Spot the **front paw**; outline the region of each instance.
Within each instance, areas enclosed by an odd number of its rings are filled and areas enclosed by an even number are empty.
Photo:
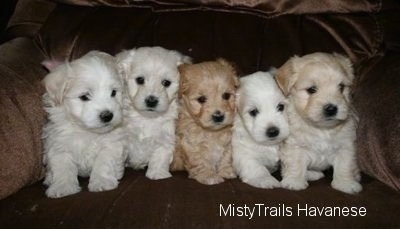
[[[234,167],[228,166],[230,167],[226,167],[218,171],[218,173],[222,178],[229,179],[233,179],[237,177],[237,176],[233,168]]]
[[[45,180],[44,178],[43,184],[47,186],[50,186],[53,181],[52,174],[50,173],[46,173]]]
[[[308,170],[306,173],[307,181],[316,181],[324,177],[324,173],[320,171],[318,171]]]
[[[355,194],[360,192],[361,190],[362,192],[362,188],[361,184],[354,180],[342,180],[334,179],[331,184],[332,188],[350,194]]]
[[[308,187],[308,183],[307,181],[303,179],[289,178],[284,178],[281,182],[281,187],[286,188],[284,189],[295,190],[303,190],[307,188]]]
[[[70,195],[80,192],[81,188],[77,184],[73,183],[68,183],[65,182],[61,183],[51,184],[46,191],[46,193],[47,197],[52,198],[59,198]]]
[[[281,186],[280,182],[273,177],[260,176],[260,177],[253,178],[249,179],[245,179],[242,181],[250,185],[258,188],[269,189],[277,188]]]
[[[146,173],[146,177],[152,180],[156,180],[165,179],[173,176],[171,174],[169,171],[158,170],[154,169],[148,169]]]
[[[90,178],[89,184],[88,187],[89,191],[94,192],[98,192],[111,190],[117,188],[118,184],[118,180],[115,178],[111,178],[97,177],[95,178]]]
[[[354,177],[354,179],[358,182],[362,181],[361,180],[361,174],[359,172],[355,172]]]
[[[207,185],[213,185],[221,183],[225,180],[220,176],[216,174],[212,174],[214,175],[206,176],[200,176],[194,177],[198,182]]]

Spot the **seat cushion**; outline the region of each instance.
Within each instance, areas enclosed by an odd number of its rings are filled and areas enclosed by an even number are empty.
[[[39,183],[23,189],[16,194],[0,202],[0,225],[5,228],[147,228],[294,228],[322,228],[326,229],[349,228],[359,229],[370,228],[399,228],[400,224],[399,212],[400,202],[400,194],[379,181],[363,176],[364,191],[357,195],[349,195],[335,190],[330,187],[331,178],[324,178],[319,181],[310,183],[310,187],[303,191],[292,191],[281,189],[266,190],[254,188],[235,179],[213,186],[206,186],[187,178],[187,173],[174,173],[172,178],[155,181],[145,177],[144,171],[133,171],[128,169],[118,188],[112,191],[97,193],[91,193],[87,191],[87,179],[81,179],[81,184],[83,191],[75,195],[58,199],[48,199],[44,193],[45,187]],[[316,214],[312,207],[333,207],[366,209],[366,216],[339,216],[336,210],[336,217],[328,216],[311,216]],[[228,213],[229,204],[233,207],[256,207],[253,217],[249,216],[241,216],[239,211]],[[306,207],[312,210],[303,211]],[[264,207],[275,208],[275,210],[268,209]],[[262,207],[259,213],[258,206]],[[231,213],[236,216],[227,216]]]

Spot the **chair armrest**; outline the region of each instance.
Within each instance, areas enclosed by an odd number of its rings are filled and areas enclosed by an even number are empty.
[[[35,182],[42,178],[41,128],[45,120],[45,113],[43,109],[41,98],[43,91],[40,81],[46,73],[45,69],[41,67],[40,62],[45,58],[30,38],[18,38],[5,43],[0,46],[0,88],[0,175],[0,199],[1,199],[15,192],[24,186]]]
[[[376,178],[395,189],[400,191],[400,117],[399,113],[400,109],[400,53],[388,53],[383,57],[361,77],[362,81],[358,83],[354,91],[354,105],[358,113],[360,119],[357,134],[358,153],[359,163],[362,171]]]

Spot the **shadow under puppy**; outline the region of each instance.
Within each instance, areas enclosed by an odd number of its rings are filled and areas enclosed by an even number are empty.
[[[109,190],[116,188],[119,180],[123,175],[126,156],[123,149],[124,134],[121,127],[122,123],[122,100],[123,82],[119,75],[114,57],[100,51],[91,51],[82,57],[69,63],[62,63],[54,61],[46,61],[41,63],[51,71],[43,80],[46,90],[44,97],[45,109],[48,114],[48,122],[43,129],[44,147],[44,162],[46,166],[46,177],[44,183],[49,187],[46,191],[47,196],[53,198],[61,197],[79,192],[80,188],[77,176],[90,177],[88,186],[89,190],[95,192]]]
[[[211,61],[190,65],[186,64],[179,67],[181,75],[181,81],[179,95],[181,105],[177,127],[177,143],[174,155],[174,159],[171,165],[171,170],[187,170],[189,174],[189,178],[192,178],[203,184],[211,185],[223,182],[225,177],[228,179],[237,177],[232,166],[232,150],[231,145],[232,127],[235,111],[235,94],[240,82],[233,67],[225,59],[218,59],[215,61]]]
[[[172,160],[176,139],[175,131],[176,127],[176,120],[178,116],[177,94],[179,83],[179,77],[178,66],[184,63],[190,63],[190,58],[172,50],[168,50],[161,47],[141,47],[141,48],[124,51],[117,55],[118,62],[120,66],[122,74],[126,82],[126,95],[124,98],[124,108],[125,128],[128,135],[127,147],[128,157],[127,165],[135,169],[144,169],[147,165],[146,177],[153,179],[162,179],[170,177],[169,167]]]
[[[279,161],[280,143],[287,138],[289,134],[289,126],[285,109],[286,103],[286,99],[276,83],[273,76],[268,72],[257,72],[250,75],[240,78],[240,87],[237,93],[237,112],[234,123],[232,140],[233,152],[233,165],[241,180],[249,185],[260,188],[271,188],[280,187],[280,182],[270,174],[278,169]]]
[[[362,187],[359,182],[360,176],[357,164],[355,143],[356,133],[356,116],[352,108],[349,94],[354,76],[350,60],[340,54],[314,53],[300,57],[294,56],[284,64],[277,72],[277,82],[289,99],[288,114],[291,133],[283,146],[281,158],[282,162],[282,173],[283,179],[280,184],[286,189],[299,190],[307,188],[308,184],[306,179],[315,180],[324,176],[321,171],[333,166],[333,180],[331,185],[334,189],[353,194],[361,191]]]

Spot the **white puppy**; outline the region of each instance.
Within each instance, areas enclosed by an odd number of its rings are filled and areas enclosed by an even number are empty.
[[[127,91],[124,101],[124,109],[126,121],[126,127],[128,134],[128,166],[137,169],[142,169],[148,165],[146,176],[151,179],[161,179],[170,177],[169,166],[172,160],[175,143],[175,130],[177,115],[177,103],[176,99],[179,82],[179,77],[178,66],[185,62],[190,62],[189,58],[175,51],[167,50],[160,47],[141,47],[141,48],[124,51],[117,55],[118,62],[120,66],[127,85]]]
[[[80,188],[77,176],[90,176],[88,189],[95,192],[115,189],[118,184],[118,180],[123,176],[125,156],[123,152],[123,131],[121,127],[122,117],[122,92],[123,82],[118,73],[118,69],[114,58],[108,54],[96,51],[92,51],[82,57],[69,63],[60,64],[53,61],[46,61],[42,63],[51,71],[45,78],[44,83],[46,90],[44,97],[45,109],[48,114],[48,122],[43,129],[44,147],[44,160],[47,171],[44,183],[49,186],[46,192],[47,196],[53,198],[61,197],[79,192]]]
[[[285,98],[271,74],[267,72],[257,72],[240,79],[241,85],[237,94],[237,106],[238,110],[235,117],[232,142],[233,148],[233,165],[241,180],[249,185],[261,188],[270,188],[279,187],[280,183],[270,173],[277,171],[279,160],[279,152],[280,144],[289,134],[289,127],[285,110]]]
[[[362,187],[359,183],[360,176],[356,161],[355,139],[356,125],[356,116],[351,108],[349,92],[354,76],[350,60],[342,55],[321,53],[315,53],[300,57],[294,56],[277,71],[277,82],[288,96],[289,101],[288,114],[291,132],[282,149],[282,173],[283,179],[281,183],[283,187],[294,190],[306,189],[308,185],[306,179],[315,180],[324,176],[321,171],[333,166],[334,170],[332,188],[348,193],[356,193],[361,191]]]

